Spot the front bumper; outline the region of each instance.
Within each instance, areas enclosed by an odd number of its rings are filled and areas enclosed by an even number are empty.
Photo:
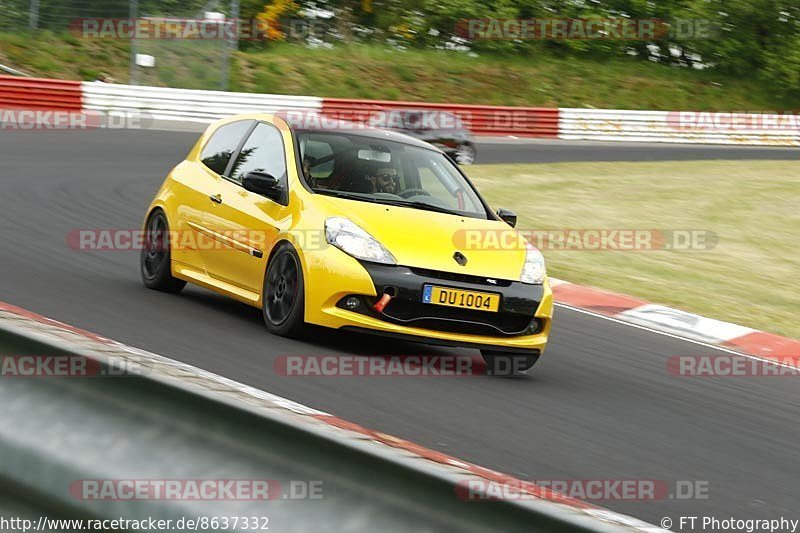
[[[518,282],[484,278],[401,266],[391,266],[360,262],[335,250],[337,255],[324,262],[326,284],[307,282],[306,321],[327,327],[373,333],[425,343],[514,352],[543,351],[550,331],[553,306],[549,284],[529,285]],[[422,303],[422,291],[425,284],[475,291],[501,294],[500,308],[497,313],[460,309]],[[371,307],[385,291],[394,296],[381,314]],[[354,310],[346,308],[343,301],[352,296],[359,298],[361,304]]]
[[[369,274],[378,295],[388,293],[393,297],[382,313],[373,310],[374,298],[363,297],[357,312],[396,324],[438,331],[476,334],[488,337],[515,337],[538,333],[545,327],[544,320],[534,316],[541,302],[544,290],[542,285],[527,285],[520,283],[474,276],[441,272],[424,269],[361,263]],[[434,285],[466,290],[499,294],[501,298],[499,312],[491,312],[433,305],[421,302],[424,285]],[[341,308],[346,308],[344,304],[346,297],[336,305]]]

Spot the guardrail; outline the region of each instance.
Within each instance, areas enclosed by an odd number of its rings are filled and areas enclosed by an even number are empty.
[[[679,111],[644,111],[560,108],[558,138],[566,140],[621,141],[754,145],[800,146],[800,117],[792,115],[741,113],[710,113]]]
[[[449,112],[458,116],[467,128],[477,135],[498,136],[514,136],[556,138],[559,132],[559,110],[551,108],[493,106],[388,101],[324,98],[322,104],[322,114],[331,115],[343,120],[362,121],[365,116],[376,112],[390,110],[432,110]]]
[[[456,489],[468,480],[512,481],[510,477],[463,462],[386,435],[369,433],[330,415],[167,358],[132,348],[64,325],[0,302],[0,353],[6,356],[79,354],[90,371],[82,377],[9,377],[5,358],[0,388],[5,423],[0,426],[0,479],[30,507],[57,517],[182,520],[221,517],[267,517],[272,531],[586,531],[609,532],[654,531],[658,529],[638,520],[566,498],[555,502],[535,495],[519,500],[463,501]],[[261,482],[261,494],[269,497],[168,498],[161,492],[134,493],[131,484],[237,481]],[[229,525],[225,531],[253,531],[252,524]],[[108,487],[124,487],[127,496]]]
[[[84,109],[106,113],[113,112],[149,113],[153,118],[159,119],[204,122],[208,122],[231,115],[246,113],[272,113],[291,110],[306,110],[319,111],[322,99],[314,97],[241,93],[230,92],[180,89],[110,84],[99,82],[83,82]]]
[[[104,113],[147,113],[154,119],[207,123],[226,116],[242,113],[268,113],[301,111],[331,116],[338,119],[368,122],[371,115],[381,111],[402,110],[432,110],[449,112],[460,117],[465,126],[477,135],[552,138],[576,140],[689,143],[776,146],[800,146],[800,116],[763,113],[699,113],[680,111],[647,111],[493,106],[329,98],[179,89],[111,84],[99,82],[72,82],[0,76],[0,109],[9,108],[83,110]]]
[[[0,71],[2,71],[13,76],[30,77],[30,75],[17,69],[10,67],[6,65],[0,64]]]
[[[17,109],[78,111],[82,110],[82,90],[80,82],[10,76],[0,76],[0,109]]]

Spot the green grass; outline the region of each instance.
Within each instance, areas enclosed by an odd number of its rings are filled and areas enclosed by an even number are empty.
[[[128,76],[129,43],[124,41],[103,41],[79,39],[67,34],[55,34],[45,31],[32,35],[28,33],[0,33],[0,63],[14,67],[36,76],[62,79],[83,80],[94,80],[100,72],[109,75],[120,82],[127,83]]]
[[[399,51],[373,46],[343,46],[326,49],[311,50],[293,45],[285,44],[271,47],[268,51],[237,54],[238,67],[234,87],[238,90],[253,92],[264,90],[256,74],[277,64],[283,73],[280,83],[286,93],[324,96],[508,105],[650,109],[754,110],[774,108],[788,103],[776,102],[773,90],[755,80],[722,77],[699,71],[666,67],[629,58],[621,58],[606,62],[586,59],[560,58],[541,54],[534,57],[471,57],[457,52],[411,50]]]
[[[707,161],[697,162],[524,164],[469,166],[468,173],[493,206],[507,207],[518,212],[520,229],[687,229],[712,230],[719,238],[718,246],[706,251],[568,251],[544,250],[550,275],[568,281],[608,289],[704,315],[800,339],[800,293],[796,288],[800,272],[800,254],[798,250],[800,225],[800,162],[756,161]]]
[[[543,53],[532,56],[490,56],[470,57],[463,53],[425,50],[400,51],[377,45],[342,45],[329,49],[314,49],[286,43],[270,46],[267,50],[237,52],[231,65],[231,88],[238,91],[342,97],[510,105],[646,109],[747,110],[795,108],[798,103],[777,100],[771,87],[754,78],[735,78],[694,70],[668,67],[625,57],[611,60],[568,58]],[[0,61],[38,76],[71,79],[92,79],[102,72],[123,83],[128,81],[129,43],[125,41],[80,39],[73,36],[41,32],[34,34],[0,34]],[[191,41],[142,41],[139,52],[154,54],[157,59],[157,68],[142,73],[140,83],[189,88],[217,89],[220,85],[220,43]]]

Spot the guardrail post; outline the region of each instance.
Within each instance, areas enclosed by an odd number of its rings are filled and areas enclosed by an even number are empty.
[[[137,85],[137,70],[136,57],[137,53],[136,36],[135,30],[131,39],[130,52],[130,85]],[[130,0],[129,7],[129,17],[131,21],[135,23],[138,15],[138,0]]]
[[[234,27],[234,37],[230,40],[223,40],[223,51],[221,85],[221,91],[227,91],[229,87],[229,70],[230,56],[238,49],[239,7],[239,0],[231,0],[231,12],[229,20],[233,21]]]
[[[38,28],[39,8],[39,0],[31,0],[30,6],[29,19],[29,25],[31,30],[35,30]]]

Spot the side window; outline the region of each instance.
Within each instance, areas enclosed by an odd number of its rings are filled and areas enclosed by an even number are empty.
[[[329,143],[309,140],[305,144],[305,150],[303,156],[303,167],[307,178],[323,180],[331,176],[333,172],[335,160],[332,156],[334,151]],[[325,158],[330,158],[321,164],[316,162]]]
[[[243,177],[248,173],[254,171],[260,171],[271,175],[285,183],[287,178],[286,162],[283,141],[279,130],[271,124],[259,123],[254,130],[243,147],[232,169],[230,178],[238,183],[242,182]]]
[[[219,175],[223,175],[230,159],[232,155],[238,147],[246,133],[252,125],[252,121],[239,121],[222,126],[216,130],[201,152],[200,158],[204,165]]]

